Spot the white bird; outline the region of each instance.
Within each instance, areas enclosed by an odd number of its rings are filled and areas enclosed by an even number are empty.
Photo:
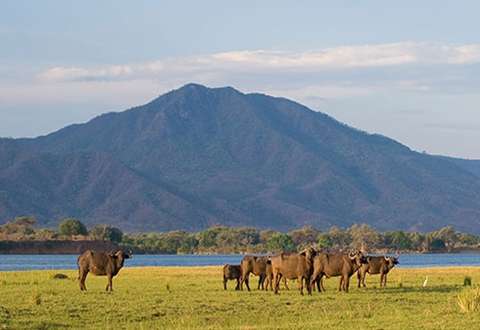
[[[428,280],[428,276],[426,276],[426,278],[424,282],[423,283],[422,287],[424,287],[424,289],[427,285]]]

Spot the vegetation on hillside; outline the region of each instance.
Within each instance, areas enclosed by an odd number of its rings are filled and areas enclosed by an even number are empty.
[[[328,116],[286,99],[257,94],[244,94],[231,88],[208,88],[199,85],[189,84],[129,111],[99,116],[87,123],[70,126],[48,135],[30,139],[0,139],[0,219],[8,219],[25,212],[36,215],[41,226],[52,226],[52,220],[69,215],[82,219],[86,223],[109,223],[131,232],[147,231],[202,230],[210,224],[230,226],[257,226],[286,231],[308,224],[323,229],[335,225],[344,226],[362,221],[376,228],[429,231],[451,224],[459,230],[480,234],[480,173],[478,163],[439,157],[416,152],[389,138],[352,129]]]
[[[183,254],[210,253],[265,253],[283,251],[297,251],[309,245],[315,245],[322,249],[339,250],[354,248],[369,252],[446,252],[464,249],[475,249],[480,248],[480,236],[458,232],[451,225],[428,233],[396,231],[380,232],[365,224],[357,224],[345,229],[333,227],[326,231],[321,231],[315,228],[308,226],[285,233],[272,230],[262,230],[246,227],[233,227],[217,226],[198,232],[175,231],[165,232],[136,233],[124,234],[120,229],[107,225],[96,225],[88,230],[78,219],[66,219],[60,222],[58,230],[35,228],[35,218],[29,217],[19,217],[0,227],[0,240],[101,240],[114,242],[137,253]]]

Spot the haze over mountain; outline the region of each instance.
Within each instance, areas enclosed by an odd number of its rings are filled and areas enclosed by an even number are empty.
[[[480,162],[420,154],[387,137],[363,132],[347,126],[322,113],[313,111],[290,100],[259,94],[244,94],[232,88],[209,88],[193,83],[159,97],[147,104],[119,113],[104,114],[84,124],[72,125],[46,136],[30,139],[0,139],[0,221],[4,222],[13,216],[31,214],[37,216],[41,225],[54,226],[62,217],[71,216],[77,217],[87,224],[109,223],[128,231],[171,230],[175,229],[196,230],[217,224],[286,230],[309,224],[325,230],[332,225],[347,226],[357,222],[367,223],[379,229],[429,230],[452,224],[459,230],[480,233]]]

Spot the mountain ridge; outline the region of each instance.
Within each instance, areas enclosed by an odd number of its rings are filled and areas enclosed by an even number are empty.
[[[54,224],[59,216],[78,216],[90,224],[101,221],[113,224],[130,231],[185,229],[196,230],[217,224],[240,226],[244,225],[285,230],[308,224],[323,228],[333,225],[346,226],[358,221],[368,223],[380,229],[399,229],[426,230],[450,223],[460,229],[472,228],[480,233],[480,178],[473,169],[460,161],[421,154],[396,141],[378,134],[370,134],[350,127],[325,114],[314,111],[294,101],[256,93],[244,94],[230,87],[210,88],[196,84],[189,84],[158,97],[144,105],[117,112],[100,115],[83,124],[71,125],[42,137],[26,139],[0,140],[0,187],[10,184],[0,200],[0,219],[6,219],[30,210],[44,223]],[[32,196],[14,190],[9,178],[16,177],[27,192],[30,183],[67,175],[75,177],[81,169],[65,161],[66,154],[83,162],[85,155],[97,155],[87,168],[93,173],[106,162],[114,175],[105,170],[97,175],[112,185],[106,193],[110,203],[103,203],[98,188],[82,191],[87,202],[73,201],[75,207],[69,208],[66,202],[59,199],[58,190],[75,197],[75,191],[51,186],[43,191],[39,185],[35,194],[52,196],[40,205],[28,203]],[[27,178],[26,173],[36,173],[37,162],[23,163],[29,157],[39,162],[51,156],[59,168],[53,173],[44,166],[42,172]],[[82,178],[94,186],[95,178]],[[70,182],[73,186],[81,184],[79,180]],[[47,212],[46,207],[57,211]],[[28,171],[19,165],[30,167]]]

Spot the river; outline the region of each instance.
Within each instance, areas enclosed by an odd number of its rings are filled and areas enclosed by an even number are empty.
[[[222,265],[227,263],[234,264],[238,264],[243,256],[241,255],[134,255],[132,259],[126,260],[126,267],[159,266],[197,266]],[[76,263],[77,255],[0,255],[0,271],[36,270],[59,269],[77,269]],[[406,268],[433,267],[456,266],[480,266],[480,254],[468,253],[457,253],[455,254],[404,254],[400,256],[400,263],[397,267]]]

